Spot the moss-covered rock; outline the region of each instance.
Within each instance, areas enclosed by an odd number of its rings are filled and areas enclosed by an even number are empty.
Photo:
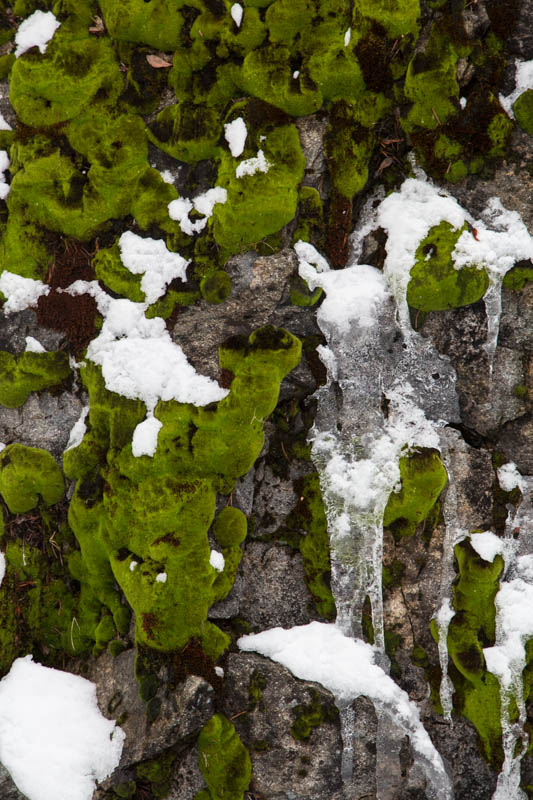
[[[519,96],[513,105],[513,112],[518,123],[523,130],[533,136],[533,89],[528,89]]]
[[[452,254],[458,239],[467,228],[466,224],[461,230],[457,231],[448,222],[444,221],[433,227],[417,249],[414,265],[411,270],[409,283],[407,289],[407,301],[411,307],[424,311],[436,311],[472,304],[484,296],[489,284],[489,279],[486,271],[475,266],[455,270],[452,258]]]
[[[432,450],[424,450],[401,458],[399,465],[401,480],[401,487],[399,491],[391,493],[384,512],[383,525],[392,528],[396,536],[409,536],[415,533],[417,526],[428,518],[447,482],[448,478],[447,473],[437,452]]]
[[[251,777],[251,761],[248,752],[242,743],[232,723],[221,714],[215,714],[204,727],[199,735],[197,743],[198,751],[198,764],[208,788],[197,794],[194,800],[243,800],[245,791],[249,788]]]
[[[29,352],[16,356],[4,351],[0,351],[0,403],[9,408],[14,408],[23,405],[32,391],[39,391],[60,385],[65,380],[69,377],[71,372],[67,354],[63,352],[45,352],[41,353]]]
[[[45,504],[50,505],[57,503],[62,499],[65,489],[63,474],[51,454],[44,450],[17,444],[10,444],[0,454],[0,492],[10,511],[15,514],[24,513],[34,508],[38,504],[40,497]]]

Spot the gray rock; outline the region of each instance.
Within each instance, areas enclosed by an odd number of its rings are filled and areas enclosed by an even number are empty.
[[[497,442],[497,449],[502,451],[510,461],[514,461],[522,474],[533,475],[533,419],[530,414],[517,420],[507,423],[503,428]]]
[[[250,541],[246,546],[240,568],[243,584],[240,599],[240,613],[254,629],[261,630],[278,626],[287,627],[304,624],[318,618],[305,582],[305,576],[301,554],[288,546]]]
[[[10,774],[6,768],[0,763],[0,797],[4,800],[27,800],[26,796],[20,792],[13,781]]]
[[[183,752],[179,752],[177,757],[175,771],[173,776],[171,789],[165,800],[194,800],[196,793],[205,787],[205,782],[198,765],[198,753],[196,745],[194,745]]]
[[[84,402],[74,394],[66,392],[59,395],[52,395],[46,391],[39,393],[31,393],[24,405],[18,408],[10,409],[0,406],[0,441],[6,444],[17,442],[28,446],[44,448],[52,453],[56,458],[60,458],[67,445],[71,429],[80,416]]]
[[[120,724],[126,736],[119,768],[123,769],[142,760],[153,758],[163,751],[190,737],[195,737],[214,712],[214,693],[212,687],[203,679],[191,675],[173,690],[169,688],[163,676],[158,694],[161,704],[161,710],[156,720],[149,725],[146,715],[146,704],[139,698],[137,682],[134,675],[135,650],[129,650],[114,658],[106,652],[91,666],[90,680],[95,681],[99,706],[104,715],[115,720],[125,714],[125,720]]]
[[[527,282],[521,291],[517,292],[505,289],[502,290],[502,313],[499,338],[499,343],[502,347],[520,350],[526,353],[533,353],[533,283]]]
[[[507,40],[507,44],[511,52],[524,60],[528,60],[533,58],[533,30],[531,26],[531,21],[533,17],[533,0],[522,0],[518,5],[517,11],[513,13],[513,18],[512,34]]]
[[[320,685],[297,680],[283,667],[255,654],[231,654],[226,663],[224,713],[231,719],[244,744],[249,748],[252,760],[253,774],[250,792],[264,800],[343,800],[340,763],[342,745],[338,721],[325,722],[313,731],[308,739],[297,740],[289,732],[296,719],[298,706],[318,702],[330,709],[334,708],[332,695]],[[259,681],[262,686],[262,695],[252,709],[249,695],[250,681]]]

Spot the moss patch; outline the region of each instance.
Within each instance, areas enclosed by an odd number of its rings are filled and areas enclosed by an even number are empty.
[[[401,487],[399,491],[391,493],[384,513],[383,525],[390,528],[396,537],[413,535],[420,524],[428,518],[447,482],[447,474],[437,452],[432,450],[423,450],[402,458],[399,464],[401,479]]]
[[[444,221],[433,227],[418,247],[407,290],[407,300],[410,306],[421,311],[437,311],[471,304],[482,298],[490,284],[486,271],[472,266],[456,270],[453,265],[452,254],[458,239],[466,228],[456,231],[448,222]]]
[[[71,372],[67,354],[63,352],[50,352],[42,353],[26,352],[19,356],[15,356],[5,351],[0,351],[0,403],[9,408],[14,408],[23,405],[31,392],[47,389],[58,386],[69,377]]]
[[[249,788],[252,773],[250,756],[241,741],[231,722],[221,714],[215,714],[203,728],[198,738],[198,764],[208,788],[195,796],[195,800],[243,800],[245,791]]]

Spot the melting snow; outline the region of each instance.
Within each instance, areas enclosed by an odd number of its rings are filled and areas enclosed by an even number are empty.
[[[497,474],[499,483],[504,492],[510,492],[515,488],[519,488],[521,492],[523,489],[523,480],[521,475],[516,466],[513,462],[508,462],[497,469]]]
[[[0,552],[0,587],[5,576],[6,568],[6,563],[5,554],[2,552]]]
[[[85,420],[89,412],[89,405],[85,405],[82,410],[80,416],[72,428],[70,432],[68,443],[65,452],[79,445],[82,441],[87,429]]]
[[[512,119],[514,119],[514,114],[512,108],[514,103],[522,93],[529,89],[533,89],[533,60],[522,62],[517,59],[515,61],[515,88],[511,94],[507,96],[500,95],[499,99],[502,106]]]
[[[104,780],[119,764],[125,733],[111,721],[104,718],[98,710],[95,685],[82,677],[38,665],[29,655],[15,660],[8,675],[0,683],[0,761],[7,768],[20,791],[31,800],[91,800],[95,787],[95,782]]]
[[[12,126],[7,122],[1,113],[0,114],[0,130],[12,130]]]
[[[37,10],[19,25],[15,38],[16,47],[15,54],[17,58],[31,48],[37,46],[41,53],[45,53],[48,43],[60,25],[53,13]]]
[[[157,448],[157,443],[159,431],[162,427],[162,423],[155,417],[149,414],[145,420],[137,425],[133,433],[132,446],[132,452],[135,457],[144,455],[153,457]]]
[[[24,310],[29,307],[36,305],[38,298],[43,295],[47,295],[50,290],[49,286],[45,285],[41,281],[23,277],[5,270],[0,274],[0,292],[6,297],[6,301],[2,307],[2,311],[7,315]]]
[[[10,161],[8,153],[6,150],[0,150],[0,200],[5,200],[10,190],[10,186],[5,180],[3,173],[8,170],[10,165]]]

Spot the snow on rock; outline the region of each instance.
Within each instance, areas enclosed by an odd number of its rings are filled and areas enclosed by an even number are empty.
[[[475,551],[480,555],[482,559],[488,562],[493,562],[496,555],[504,553],[504,544],[501,538],[489,531],[471,534],[470,542]]]
[[[514,119],[514,114],[512,108],[514,103],[522,93],[529,89],[533,89],[533,60],[522,62],[517,59],[515,61],[515,88],[511,94],[507,96],[500,95],[499,99],[502,106],[512,119]]]
[[[0,587],[5,576],[6,568],[6,563],[5,554],[2,552],[0,552]]]
[[[95,782],[104,780],[118,766],[125,736],[122,730],[101,715],[97,705],[95,685],[82,677],[42,666],[33,662],[32,655],[15,660],[8,675],[0,681],[0,761],[7,768],[20,791],[30,800],[91,800],[95,787]]]
[[[257,156],[243,161],[236,167],[236,177],[240,179],[245,176],[253,176],[258,172],[267,173],[272,164],[268,162],[262,149],[257,151]]]
[[[230,13],[232,18],[236,25],[238,29],[241,24],[243,16],[243,9],[242,5],[238,3],[234,3],[231,7]]]
[[[188,235],[193,235],[202,231],[207,224],[208,220],[212,215],[215,204],[220,203],[225,203],[227,199],[227,190],[221,187],[215,187],[208,190],[204,193],[191,200],[187,198],[178,198],[172,201],[168,205],[168,209],[170,218],[179,222],[181,230]],[[204,215],[204,217],[193,222],[189,218],[189,213],[194,209],[199,213]]]
[[[8,170],[10,165],[10,161],[8,153],[6,150],[0,150],[0,200],[5,200],[10,190],[10,186],[5,180],[4,173]]]
[[[55,16],[52,12],[45,12],[38,10],[20,24],[15,37],[15,42],[17,46],[15,50],[15,55],[17,58],[31,48],[37,46],[41,53],[45,53],[49,42],[60,25]]]
[[[0,130],[12,130],[12,127],[3,116],[0,112]]]
[[[245,122],[242,117],[238,117],[231,122],[224,125],[224,134],[229,147],[232,157],[238,157],[243,153],[247,136],[247,130]]]
[[[525,666],[525,642],[533,636],[533,616],[530,611],[533,606],[533,586],[520,578],[502,582],[495,599],[497,615],[497,645],[483,650],[488,670],[498,677],[504,689],[513,688],[513,680],[521,680],[522,671]]]
[[[159,432],[162,427],[162,422],[152,415],[148,415],[146,419],[137,425],[133,433],[132,446],[132,452],[135,457],[145,455],[153,457],[157,448],[157,441]]]
[[[499,483],[504,492],[510,492],[515,488],[519,488],[521,492],[523,488],[523,480],[521,475],[516,466],[513,462],[508,462],[497,469],[497,474]]]
[[[347,705],[360,695],[368,697],[381,709],[385,710],[410,737],[414,749],[426,759],[439,774],[446,775],[442,760],[421,722],[418,709],[408,696],[375,662],[375,651],[370,645],[360,640],[346,637],[335,625],[317,622],[288,629],[277,628],[241,637],[237,642],[240,649],[247,652],[257,652],[286,667],[298,678],[319,683],[333,693],[339,705]]]
[[[178,278],[182,281],[186,281],[186,269],[190,262],[177,253],[169,251],[163,239],[144,238],[126,230],[119,239],[119,247],[123,264],[132,274],[142,274],[141,289],[145,294],[146,302],[152,304],[164,294],[169,283]]]
[[[300,240],[294,244],[294,250],[296,251],[301,267],[307,269],[310,264],[315,267],[318,273],[330,271],[330,266],[326,259],[316,250],[314,246],[309,243]]]
[[[26,336],[25,339],[26,346],[25,347],[25,352],[42,353],[46,352],[46,350],[42,344],[38,340],[31,336]]]
[[[41,281],[23,277],[5,270],[0,276],[0,292],[7,298],[2,308],[3,313],[10,314],[24,310],[29,307],[36,305],[38,298],[49,293],[50,287],[42,283]]]
[[[100,333],[88,346],[87,358],[100,365],[106,386],[109,390],[131,399],[140,399],[145,402],[148,412],[152,412],[159,400],[171,400],[201,406],[223,399],[229,392],[208,377],[198,374],[178,345],[173,342],[166,328],[165,321],[158,317],[151,319],[145,317],[146,305],[132,302],[125,299],[112,299],[101,290],[95,282],[88,283],[79,280],[68,289],[72,293],[90,292],[96,296],[99,309],[105,318]],[[150,430],[154,431],[153,422]]]
[[[224,555],[220,552],[215,550],[211,550],[210,555],[210,564],[213,568],[219,572],[221,572],[224,570],[225,562]]]
[[[352,321],[356,320],[360,327],[368,327],[377,323],[379,311],[384,301],[390,297],[383,273],[369,265],[358,265],[339,270],[318,273],[306,260],[300,260],[299,273],[312,290],[320,286],[326,293],[326,297],[318,311],[317,317],[321,329],[335,327],[344,333],[348,332]]]
[[[161,172],[160,173],[161,176],[164,182],[169,184],[173,184],[174,182],[174,178],[171,172],[168,169]]]
[[[86,418],[89,412],[89,405],[85,405],[82,410],[80,416],[72,428],[70,432],[69,438],[65,452],[76,447],[81,443],[86,432],[87,427],[85,421]]]

